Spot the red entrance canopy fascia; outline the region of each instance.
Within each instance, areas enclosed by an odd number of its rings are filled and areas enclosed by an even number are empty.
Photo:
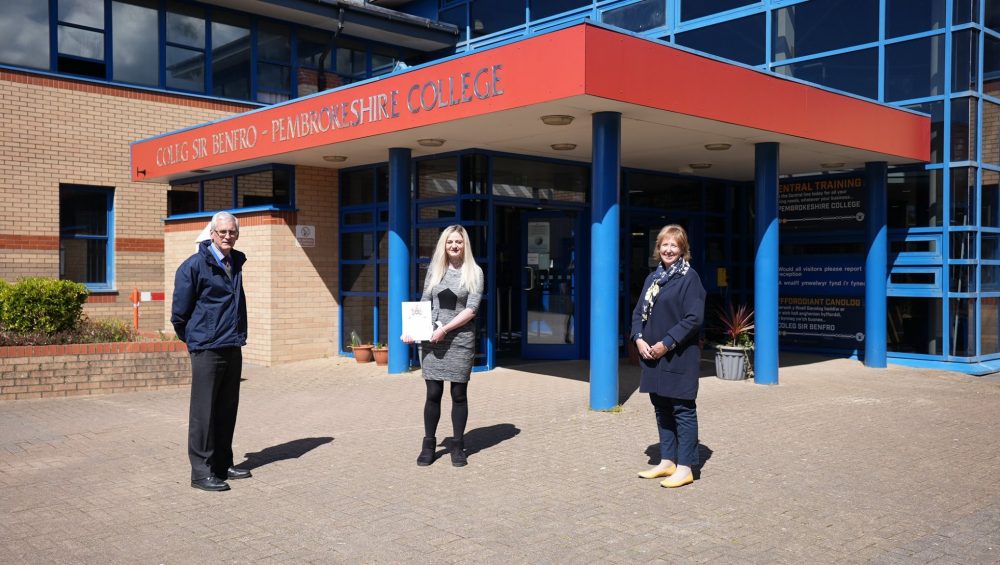
[[[847,96],[588,24],[583,24],[349,87],[329,91],[131,144],[133,181],[148,180],[359,139],[583,95],[587,95],[731,124],[918,161],[930,160],[930,121],[927,117]],[[367,106],[374,109],[359,124],[349,110]],[[343,128],[330,121],[331,114],[343,117]]]

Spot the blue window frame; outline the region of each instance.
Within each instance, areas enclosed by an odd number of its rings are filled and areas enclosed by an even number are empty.
[[[638,33],[666,26],[666,15],[665,4],[663,0],[641,0],[633,4],[607,10],[602,15],[602,21],[607,24]]]
[[[59,278],[85,284],[90,290],[109,290],[113,288],[114,274],[113,236],[114,230],[113,199],[114,191],[110,188],[75,185],[60,185],[60,245]]]
[[[159,0],[117,0],[112,2],[111,35],[111,44],[112,80],[122,82],[156,87],[159,83],[160,56],[159,41]]]
[[[172,1],[167,3],[165,46],[165,84],[168,89],[173,89],[201,93],[206,92],[206,53],[208,33],[204,10],[197,6]]]
[[[812,0],[776,10],[772,13],[772,52],[775,61],[801,57],[877,41],[879,24],[879,0]]]
[[[680,0],[680,17],[682,21],[687,21],[758,3],[761,0],[714,0],[710,1],[698,0]]]
[[[885,50],[885,80],[884,85],[886,101],[894,101],[921,98],[944,94],[944,71],[945,35],[936,35],[908,41],[886,45]]]
[[[765,42],[765,15],[761,13],[746,17],[699,28],[676,35],[676,43],[685,46],[728,59],[749,65],[762,65],[766,61]],[[724,37],[726,41],[719,41]]]
[[[16,33],[8,33],[0,34],[0,63],[35,68],[50,68],[49,3],[36,0],[5,0],[3,7],[4,18],[18,23]]]
[[[776,72],[835,89],[873,99],[878,96],[878,49],[872,48],[859,51],[848,52],[835,55],[802,61],[773,68]]]
[[[61,72],[98,78],[106,78],[105,53],[105,0],[58,0],[56,20],[56,68]]]
[[[273,209],[295,209],[294,168],[286,165],[266,165],[232,172],[188,178],[172,183],[167,195],[167,216],[174,218],[189,215],[200,216],[222,210]]]

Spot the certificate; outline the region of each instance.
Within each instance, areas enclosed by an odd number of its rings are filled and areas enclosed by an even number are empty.
[[[402,314],[402,333],[409,336],[415,341],[429,341],[433,333],[433,327],[431,315],[431,301],[422,301],[420,302],[401,302]]]

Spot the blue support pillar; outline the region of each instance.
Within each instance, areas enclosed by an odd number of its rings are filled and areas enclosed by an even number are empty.
[[[410,268],[411,260],[409,247],[411,227],[411,150],[407,148],[389,148],[389,187],[388,308],[388,336],[389,351],[388,370],[389,374],[396,374],[408,371],[411,348],[400,340],[402,333],[402,320],[401,303],[411,299],[410,284]]]
[[[779,260],[778,181],[779,146],[775,143],[760,143],[755,145],[755,177],[756,219],[755,223],[756,251],[754,266],[754,316],[755,324],[754,347],[754,378],[756,384],[778,384],[778,308]]]
[[[621,146],[621,115],[616,112],[597,112],[592,117],[592,189],[590,335],[590,408],[594,410],[608,410],[618,405],[619,328],[619,250],[620,209],[619,205]]]
[[[868,210],[865,223],[867,252],[865,266],[865,330],[864,363],[867,367],[882,368],[887,367],[887,281],[888,249],[887,226],[887,164],[883,162],[868,162],[865,167],[866,188],[868,192]]]

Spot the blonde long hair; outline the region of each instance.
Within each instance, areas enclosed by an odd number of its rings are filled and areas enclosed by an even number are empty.
[[[482,293],[482,271],[474,259],[469,236],[465,228],[460,225],[451,225],[444,229],[439,238],[429,266],[429,278],[427,282],[428,288],[433,288],[443,279],[448,267],[448,259],[446,251],[446,243],[449,236],[454,233],[458,233],[463,239],[463,262],[461,268],[460,286],[466,289],[471,293]]]

